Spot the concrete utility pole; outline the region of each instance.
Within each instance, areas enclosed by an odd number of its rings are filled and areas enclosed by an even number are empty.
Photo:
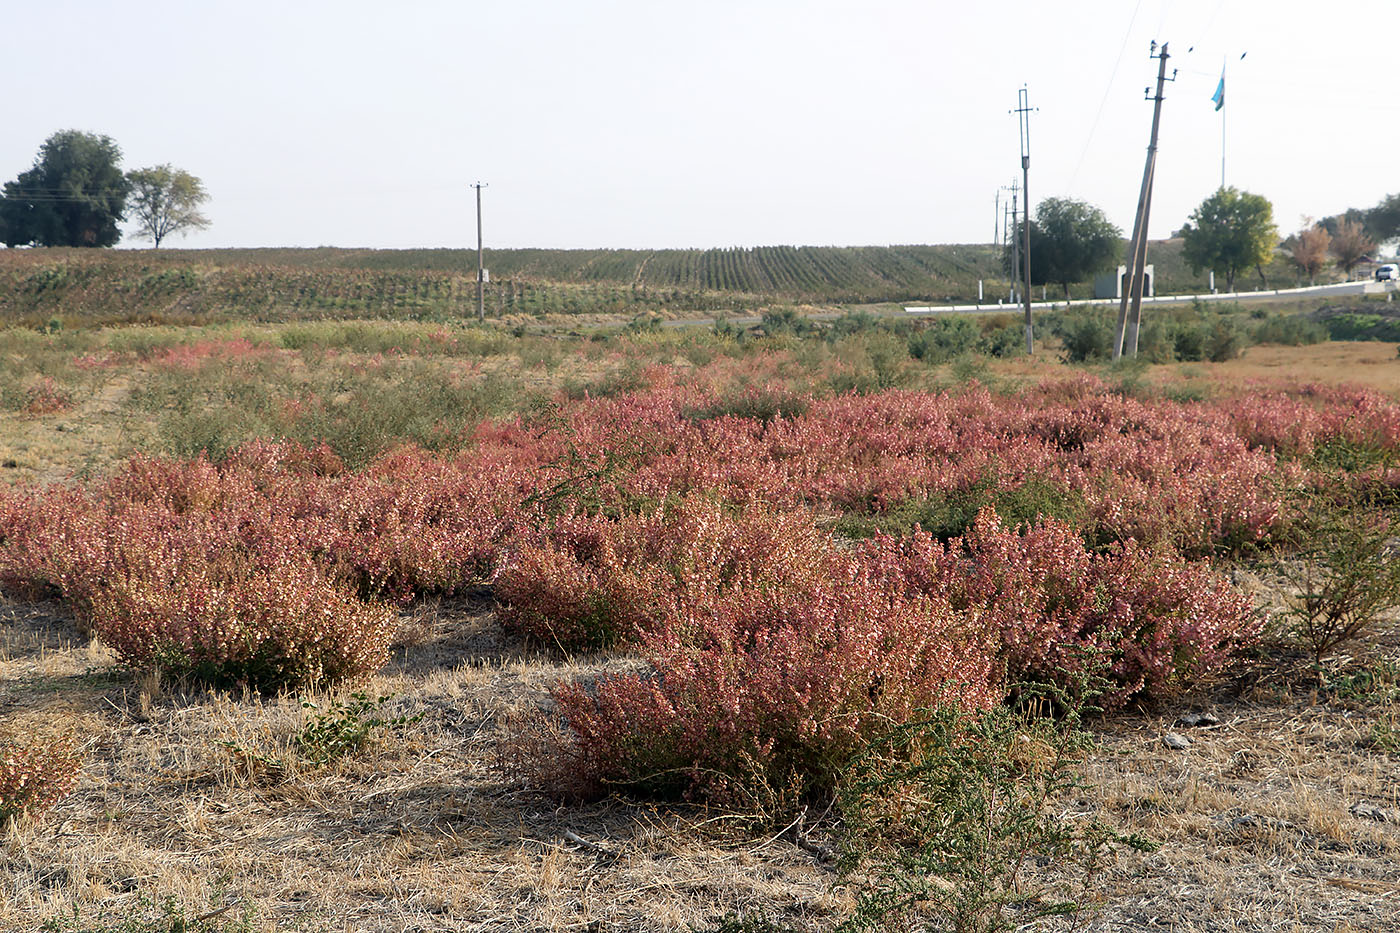
[[[1113,356],[1114,360],[1120,359],[1126,351],[1131,357],[1137,354],[1141,307],[1144,285],[1146,250],[1151,197],[1154,180],[1158,138],[1164,86],[1167,80],[1175,80],[1175,70],[1171,79],[1166,78],[1166,63],[1169,58],[1167,43],[1163,43],[1159,53],[1154,40],[1150,48],[1150,57],[1159,58],[1159,70],[1155,95],[1146,98],[1154,101],[1154,112],[1149,144],[1128,258],[1128,282],[1121,295]]]
[[[1018,106],[1014,112],[1018,114],[1018,126],[1020,133],[1020,145],[1021,163],[1023,171],[1022,190],[1024,203],[1023,220],[1022,260],[1024,264],[1024,304],[1026,345],[1028,354],[1033,354],[1033,329],[1031,311],[1030,213],[1029,207],[1028,172],[1030,158],[1029,115],[1035,108],[1028,106],[1028,89],[1024,86],[1018,93]]]
[[[1020,267],[1019,206],[1019,183],[1013,179],[1012,185],[1002,190],[1011,190],[1010,207],[1004,209],[1003,224],[1009,217],[1009,226],[1003,237],[1008,240],[1012,248],[1013,258],[1011,273],[1011,284],[1009,300],[1013,304],[1017,303],[1017,284]]]
[[[487,274],[483,262],[482,215],[481,188],[488,186],[479,182],[470,186],[476,189],[476,207],[478,242],[477,299],[478,321],[484,323],[484,287]]]
[[[1002,212],[1000,205],[1000,198],[1001,188],[999,187],[996,192],[996,197],[994,209],[994,235],[993,246],[999,246],[1001,234]]]

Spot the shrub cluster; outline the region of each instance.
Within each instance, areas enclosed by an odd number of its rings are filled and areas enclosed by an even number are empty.
[[[918,709],[951,702],[975,710],[997,699],[1007,679],[1071,686],[1083,679],[1086,665],[1102,668],[1110,687],[1100,702],[1116,706],[1139,694],[1161,695],[1221,669],[1234,651],[1260,634],[1249,602],[1201,562],[1186,561],[1169,548],[1151,549],[1132,542],[1095,554],[1069,526],[1047,519],[1020,532],[1002,526],[991,509],[981,512],[968,536],[942,544],[924,531],[902,538],[881,536],[852,551],[789,521],[795,546],[770,549],[765,543],[778,518],[755,508],[731,517],[710,503],[687,502],[674,523],[597,519],[568,525],[545,544],[546,559],[532,565],[531,586],[512,586],[508,614],[541,626],[541,638],[591,638],[605,616],[611,637],[633,641],[647,663],[646,671],[606,677],[589,687],[563,685],[555,695],[576,738],[569,772],[596,786],[616,785],[766,806],[778,797],[829,791],[834,777],[864,741]],[[501,577],[521,573],[508,564]],[[606,579],[626,580],[608,590]]]
[[[1099,704],[1117,707],[1137,693],[1160,696],[1221,670],[1236,649],[1258,638],[1262,621],[1252,613],[1249,598],[1235,592],[1203,562],[1185,560],[1168,548],[1150,548],[1131,541],[1094,554],[1068,525],[1044,518],[1020,533],[1005,527],[992,509],[981,511],[967,535],[942,544],[923,531],[901,539],[880,537],[865,545],[871,560],[906,592],[942,595],[986,629],[1011,680],[1051,683],[1067,689],[1084,676],[1089,663],[1108,680]]]
[[[483,465],[461,466],[405,451],[361,473],[344,473],[328,450],[258,443],[240,449],[222,463],[134,458],[109,480],[89,490],[60,486],[34,493],[0,492],[0,584],[31,596],[58,595],[71,602],[81,620],[128,662],[218,682],[244,682],[263,687],[323,683],[362,676],[382,666],[394,630],[395,614],[383,600],[403,600],[421,592],[442,591],[489,576],[495,550],[521,497],[507,464],[490,477],[468,472]]]
[[[1220,668],[1233,650],[1258,634],[1247,606],[1197,558],[1265,541],[1283,526],[1286,499],[1328,468],[1385,481],[1400,445],[1400,407],[1374,394],[1308,389],[1194,403],[1126,398],[1090,376],[1039,386],[1012,398],[975,387],[956,393],[895,391],[817,398],[737,380],[680,384],[664,371],[634,372],[635,389],[567,401],[531,418],[481,423],[455,456],[402,448],[353,471],[327,448],[257,441],[216,461],[134,458],[105,482],[30,490],[0,488],[0,586],[31,596],[59,595],[126,660],[212,680],[274,686],[355,678],[382,664],[394,626],[393,604],[490,580],[508,626],[544,644],[568,650],[635,645],[641,669],[557,693],[574,738],[574,772],[600,785],[615,782],[714,798],[824,793],[854,747],[912,710],[953,701],[975,710],[997,698],[1006,678],[1071,678],[1087,654],[1108,664],[1113,703],[1169,691]],[[849,528],[900,530],[856,545],[820,531],[828,521]]]
[[[837,775],[864,741],[921,707],[957,702],[979,709],[997,699],[992,655],[941,599],[902,594],[882,582],[854,557],[832,551],[826,565],[776,587],[740,582],[703,607],[678,607],[671,619],[643,635],[640,648],[650,663],[648,672],[609,676],[593,686],[561,685],[554,695],[576,737],[574,774],[602,786],[619,785],[654,793],[683,794],[768,811],[812,794],[829,792]]]
[[[0,738],[0,829],[21,814],[40,814],[70,792],[76,780],[82,761],[73,736],[67,735],[53,739],[24,742]]]
[[[645,513],[629,513],[616,518],[573,511],[518,535],[496,574],[494,587],[504,623],[522,634],[565,650],[597,649],[622,641],[632,643],[684,608],[698,611],[737,585],[768,587],[821,572],[831,557],[829,544],[808,515],[800,511],[778,512],[758,501],[734,508],[698,493]]]

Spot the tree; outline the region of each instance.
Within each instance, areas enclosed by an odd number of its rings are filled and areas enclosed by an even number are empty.
[[[1056,282],[1062,285],[1065,297],[1069,298],[1069,283],[1084,281],[1098,272],[1114,266],[1122,253],[1122,233],[1099,209],[1084,202],[1065,198],[1047,198],[1037,206],[1036,222],[1032,226],[1031,260],[1033,281]]]
[[[1110,222],[1100,210],[1084,202],[1071,199],[1049,198],[1038,204],[1035,220],[1030,224],[1031,280],[1033,285],[1060,284],[1068,300],[1070,283],[1086,280],[1097,272],[1113,266],[1120,257],[1123,248],[1121,231]],[[1003,251],[1003,268],[1013,277],[1018,278],[1022,270],[1013,267],[1013,245],[1008,242]],[[1016,246],[1020,246],[1022,233],[1018,230]]]
[[[1273,222],[1271,203],[1261,195],[1240,191],[1232,186],[1220,189],[1208,198],[1191,214],[1188,222],[1182,229],[1184,259],[1196,274],[1207,267],[1225,278],[1227,291],[1233,291],[1235,278],[1240,270],[1254,266],[1264,280],[1262,264],[1270,259],[1279,239],[1277,229]]]
[[[1354,220],[1342,220],[1337,225],[1336,231],[1331,240],[1330,251],[1337,264],[1349,278],[1352,268],[1375,249],[1376,244],[1366,233],[1363,224]]]
[[[1326,263],[1332,238],[1323,226],[1315,224],[1298,232],[1293,239],[1294,243],[1291,248],[1291,258],[1298,268],[1309,276],[1309,285],[1314,284],[1316,275]]]
[[[1400,235],[1400,194],[1390,194],[1374,207],[1365,212],[1365,221],[1368,232],[1380,242]]]
[[[138,238],[153,240],[153,248],[158,248],[162,240],[171,233],[185,233],[193,229],[206,229],[210,223],[198,207],[209,198],[200,179],[183,170],[165,164],[130,171],[126,177],[131,189],[130,211],[136,224],[135,234]]]
[[[94,247],[113,246],[121,237],[118,223],[123,219],[129,184],[119,168],[120,149],[110,137],[66,129],[50,136],[43,144],[32,168],[13,181],[5,183],[0,201],[0,234],[7,246],[28,245]]]

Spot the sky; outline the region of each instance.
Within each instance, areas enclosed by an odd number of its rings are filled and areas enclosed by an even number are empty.
[[[1097,205],[1126,235],[1131,231],[1153,112],[1144,92],[1158,72],[1149,43],[1166,43],[1170,54],[1149,235],[1167,237],[1221,184],[1223,131],[1225,183],[1269,197],[1284,236],[1316,217],[1373,205],[1400,188],[1400,81],[1392,4],[1305,0],[844,0],[711,0],[700,4],[657,0],[279,0],[178,0],[49,0],[11,6],[0,34],[0,61],[8,86],[0,145],[0,181],[31,168],[42,141],[60,129],[109,135],[123,149],[125,169],[170,163],[204,180],[210,229],[165,241],[175,248],[326,246],[391,248],[476,246],[475,183],[481,181],[487,247],[622,248],[987,243],[997,235],[999,189],[1022,177],[1016,107],[1023,85],[1030,101],[1030,201],[1067,196]],[[1224,67],[1227,103],[1219,113],[1211,100]]]

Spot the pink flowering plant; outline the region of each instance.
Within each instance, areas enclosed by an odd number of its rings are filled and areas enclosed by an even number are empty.
[[[72,734],[24,741],[10,738],[0,738],[0,829],[21,815],[36,815],[42,813],[72,791],[82,764],[82,757]]]

